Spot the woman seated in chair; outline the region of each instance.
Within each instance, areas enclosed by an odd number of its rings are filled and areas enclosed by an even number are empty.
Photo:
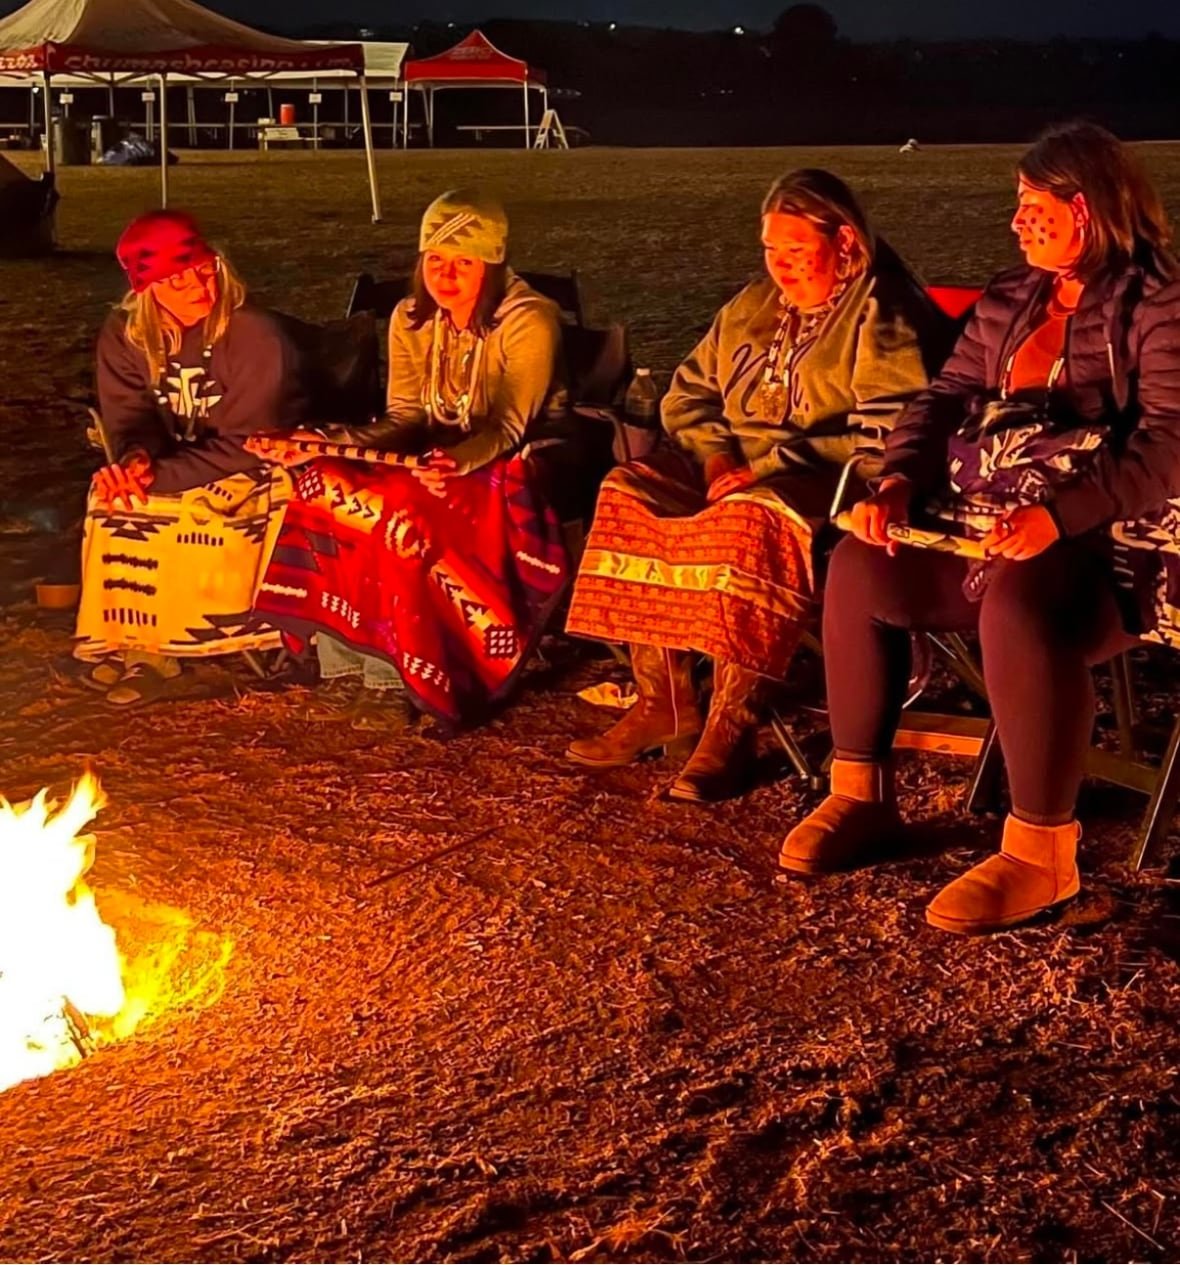
[[[987,689],[1013,798],[1000,851],[944,888],[926,910],[929,923],[948,931],[979,934],[1024,922],[1078,893],[1076,802],[1095,713],[1090,668],[1135,643],[1133,635],[1151,629],[1158,580],[1128,555],[1120,560],[1121,587],[1112,555],[1111,524],[1159,511],[1180,492],[1180,284],[1161,201],[1135,159],[1107,131],[1079,123],[1049,131],[1020,161],[1013,225],[1027,264],[1001,274],[987,287],[943,372],[909,409],[887,440],[883,479],[853,513],[854,532],[834,552],[827,587],[823,627],[829,708],[836,751],[829,798],[786,838],[782,866],[812,874],[883,860],[900,833],[890,756],[908,669],[909,629],[979,630]],[[932,502],[982,541],[983,561],[896,545],[889,531]]]
[[[569,631],[630,646],[639,702],[601,737],[575,740],[566,754],[590,768],[623,765],[656,748],[696,749],[669,791],[674,798],[708,801],[735,793],[749,764],[761,681],[783,679],[804,629],[815,612],[818,527],[824,522],[842,467],[853,457],[881,452],[882,438],[907,402],[928,383],[928,366],[946,346],[944,321],[895,254],[874,237],[850,189],[828,172],[801,169],[775,182],[763,203],[761,225],[766,276],[749,284],[718,313],[708,333],[677,371],[662,406],[663,425],[677,447],[616,470],[606,479],[577,579],[568,625]],[[713,658],[713,698],[703,727],[693,682],[691,651]]]
[[[368,427],[332,430],[328,440],[362,445],[374,460],[317,459],[300,471],[273,562],[260,591],[257,610],[301,645],[315,633],[322,677],[342,680],[342,692],[312,715],[349,718],[355,727],[368,728],[404,718],[396,699],[404,688],[415,708],[451,724],[479,719],[511,690],[569,576],[557,517],[543,499],[520,448],[539,419],[562,406],[559,312],[506,267],[507,218],[501,205],[479,192],[455,191],[438,198],[423,215],[413,293],[397,306],[390,321],[387,411],[384,419]],[[284,441],[260,435],[250,446],[268,459],[295,465],[307,461],[306,447],[325,438],[305,433]]]
[[[97,345],[98,429],[109,462],[92,481],[84,531],[77,657],[96,662],[84,681],[107,692],[111,704],[127,705],[151,699],[181,668],[177,660],[278,646],[278,636],[252,613],[254,595],[277,532],[286,486],[242,445],[260,425],[281,428],[302,421],[303,396],[297,355],[271,314],[246,302],[246,289],[227,261],[204,241],[194,221],[183,212],[158,211],[135,220],[121,236],[116,252],[132,288],[102,329]]]

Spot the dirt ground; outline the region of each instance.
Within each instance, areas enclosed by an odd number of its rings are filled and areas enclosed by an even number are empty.
[[[300,721],[306,686],[263,687],[239,670],[205,666],[173,701],[120,716],[75,682],[67,617],[37,611],[30,582],[68,571],[91,457],[82,440],[95,329],[121,289],[111,250],[120,225],[155,199],[154,172],[70,168],[62,173],[61,252],[48,262],[4,264],[0,277],[0,791],[15,801],[94,766],[112,800],[99,819],[94,886],[147,1010],[135,1033],[66,1072],[4,1092],[0,1110],[0,1257],[36,1260],[1175,1260],[1180,1252],[1180,906],[1161,866],[1135,876],[1124,865],[1143,801],[1096,789],[1086,801],[1085,896],[1060,923],[971,942],[928,930],[922,906],[940,885],[994,846],[998,822],[963,815],[966,763],[935,757],[902,759],[903,809],[927,825],[922,856],[855,875],[804,883],[776,876],[777,843],[814,797],[787,774],[767,733],[758,787],[740,801],[703,809],[664,800],[665,762],[591,776],[562,760],[565,743],[610,721],[573,694],[613,670],[559,638],[548,642],[517,703],[489,728],[444,742],[422,727],[380,735]],[[381,155],[386,221],[370,226],[360,155],[187,156],[173,172],[173,201],[198,213],[264,299],[310,318],[340,313],[354,273],[405,267],[422,205],[443,187],[483,180],[499,187],[511,210],[518,263],[581,271],[594,316],[627,320],[639,362],[670,370],[721,301],[757,266],[756,205],[771,176],[795,164],[829,164],[861,188],[880,227],[930,280],[975,280],[1007,262],[1012,151],[589,151]],[[1180,213],[1180,146],[1152,146],[1147,158]],[[1142,662],[1150,707],[1171,720],[1169,661]],[[815,673],[804,663],[789,711],[814,729]]]

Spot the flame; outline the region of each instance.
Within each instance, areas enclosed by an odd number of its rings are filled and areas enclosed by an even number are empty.
[[[60,811],[44,789],[27,804],[13,806],[0,796],[0,1089],[77,1062],[91,1034],[86,1019],[115,1017],[125,1004],[122,964],[113,929],[104,923],[83,877],[94,860],[94,836],[80,833],[107,801],[96,779],[89,771],[82,776]]]

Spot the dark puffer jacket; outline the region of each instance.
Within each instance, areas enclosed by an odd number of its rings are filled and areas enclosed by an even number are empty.
[[[1180,284],[1167,260],[1150,269],[1133,264],[1088,284],[1067,330],[1065,378],[1054,399],[1079,422],[1108,424],[1109,436],[1083,474],[1058,490],[1049,505],[1065,536],[1077,536],[1118,520],[1141,518],[1180,494]],[[887,439],[883,474],[904,475],[915,484],[916,500],[945,486],[948,439],[964,421],[997,396],[1004,369],[1014,350],[1041,318],[1051,287],[1051,274],[1024,265],[996,276],[982,295],[948,362],[931,386],[914,398]]]

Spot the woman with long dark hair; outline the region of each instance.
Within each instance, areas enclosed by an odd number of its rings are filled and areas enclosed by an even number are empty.
[[[603,735],[572,741],[568,758],[593,769],[627,764],[653,749],[676,748],[690,757],[669,788],[672,797],[698,802],[735,794],[748,771],[763,681],[783,679],[813,608],[822,551],[815,547],[844,462],[880,454],[884,435],[941,360],[947,344],[942,319],[898,257],[875,237],[851,189],[827,171],[804,169],[778,179],[765,197],[760,218],[763,272],[718,312],[708,333],[678,368],[662,407],[662,420],[673,446],[611,473],[603,487],[575,589],[568,625],[572,632],[630,645],[639,702]],[[713,659],[713,688],[707,718],[702,718],[692,678],[692,652]]]
[[[979,630],[987,689],[1013,796],[1000,851],[943,889],[927,909],[927,919],[944,930],[972,934],[1018,925],[1078,893],[1076,801],[1095,712],[1091,669],[1159,626],[1159,555],[1124,548],[1128,521],[1163,515],[1180,491],[1180,282],[1160,199],[1134,156],[1109,133],[1091,124],[1069,124],[1047,132],[1019,162],[1014,229],[1026,262],[990,282],[943,372],[911,405],[886,443],[883,478],[853,512],[853,532],[833,554],[823,617],[828,700],[836,752],[829,798],[785,839],[780,861],[789,870],[813,874],[882,860],[900,830],[890,754],[908,674],[910,629]],[[985,561],[897,546],[889,531],[916,510],[959,521],[961,532],[981,540]]]
[[[257,609],[301,645],[315,634],[322,677],[339,685],[314,715],[368,728],[405,718],[397,700],[407,693],[413,706],[451,724],[482,719],[490,705],[506,698],[568,577],[559,524],[520,451],[536,422],[564,408],[558,308],[519,279],[506,264],[508,221],[502,205],[479,191],[460,190],[441,195],[424,213],[413,293],[397,305],[390,322],[387,405],[385,417],[369,427],[334,429],[327,438],[377,451],[379,461],[319,458],[299,472],[275,557],[260,591]],[[301,445],[318,437],[302,434],[283,440],[260,435],[250,446],[266,459],[297,466],[308,460]]]

